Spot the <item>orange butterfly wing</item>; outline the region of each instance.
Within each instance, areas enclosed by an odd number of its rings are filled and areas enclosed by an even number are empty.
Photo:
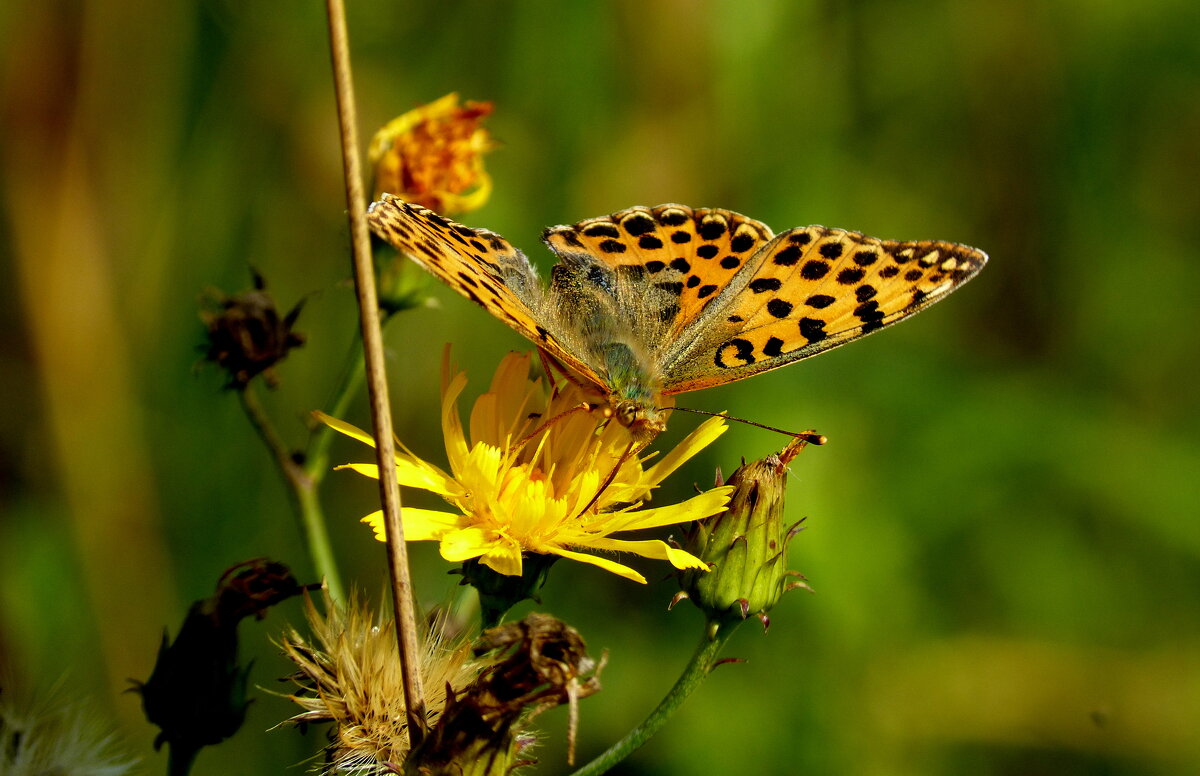
[[[575,355],[563,342],[565,334],[553,329],[553,304],[529,260],[498,234],[482,229],[473,229],[451,221],[428,209],[387,195],[369,209],[368,222],[375,233],[460,294],[481,306],[491,314],[598,386],[605,384],[591,367]]]
[[[840,229],[812,226],[788,230],[761,249],[704,313],[663,356],[664,392],[671,395],[735,381],[824,352],[904,319],[934,303],[975,276],[987,262],[987,255],[975,248],[946,242],[905,242],[885,241]]]

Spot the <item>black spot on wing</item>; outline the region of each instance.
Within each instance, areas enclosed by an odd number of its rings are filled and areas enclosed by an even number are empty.
[[[754,243],[754,237],[748,234],[742,233],[733,238],[729,246],[733,252],[740,253],[749,249]]]
[[[725,221],[723,218],[716,216],[707,216],[702,221],[699,228],[699,232],[702,238],[706,240],[716,240],[725,234],[727,229]]]
[[[748,340],[740,338],[730,339],[716,350],[714,358],[716,364],[719,368],[726,369],[745,364],[754,363],[753,350],[753,344]],[[741,361],[741,364],[732,362]]]
[[[625,218],[620,224],[629,235],[635,237],[647,234],[656,228],[655,222],[647,215],[643,213],[636,213]]]
[[[665,226],[670,226],[674,227],[683,225],[687,220],[687,215],[684,211],[677,208],[669,208],[658,214],[658,222]]]
[[[769,300],[766,307],[769,314],[776,318],[782,319],[788,317],[793,309],[793,305],[789,302],[777,298]]]
[[[755,293],[762,293],[770,291],[777,291],[781,289],[782,285],[782,280],[778,278],[757,278],[749,283],[750,290]]]
[[[811,343],[819,342],[827,338],[827,334],[824,330],[825,320],[805,317],[799,321],[799,328],[802,335]]]
[[[861,304],[854,309],[853,313],[863,324],[862,328],[864,333],[872,331],[882,327],[883,323],[884,315],[883,311],[879,309],[879,303],[875,299]]]
[[[814,280],[824,277],[830,271],[830,266],[827,262],[816,260],[809,260],[801,269],[801,274],[805,279]]]
[[[789,245],[776,253],[773,258],[773,262],[778,265],[785,266],[792,266],[797,263],[802,254],[801,249],[796,245]]]
[[[583,235],[590,237],[598,237],[619,238],[620,234],[615,225],[608,223],[596,223],[588,226],[583,229]]]

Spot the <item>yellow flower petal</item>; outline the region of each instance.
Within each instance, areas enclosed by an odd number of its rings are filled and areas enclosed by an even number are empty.
[[[628,566],[594,555],[576,552],[557,547],[547,548],[548,553],[596,566],[610,572],[642,584],[646,584],[646,578]]]
[[[451,470],[457,472],[468,449],[457,407],[457,399],[466,385],[466,375],[458,372],[443,389],[442,425],[445,447],[450,464]]]
[[[729,427],[722,416],[715,416],[708,419],[694,430],[660,460],[646,471],[647,478],[656,484],[665,479],[668,475],[725,432]]]
[[[605,527],[608,532],[612,532],[652,528],[694,521],[716,514],[724,509],[733,490],[732,486],[724,486],[701,493],[683,502],[663,507],[613,514],[611,519]]]
[[[707,564],[693,555],[681,549],[675,548],[660,540],[626,540],[607,538],[602,538],[591,541],[591,546],[600,549],[604,549],[619,552],[628,552],[648,558],[669,561],[678,569],[695,569],[708,570]]]
[[[464,515],[411,507],[405,507],[400,511],[406,541],[437,540],[449,532],[462,527]],[[378,541],[386,541],[386,531],[383,511],[376,511],[362,518],[361,521],[370,525]]]
[[[471,413],[469,426],[472,440],[477,443],[481,442],[500,447],[504,447],[518,440],[532,429],[530,418],[532,403],[541,392],[539,382],[529,380],[530,354],[510,353],[505,356],[497,370],[488,391],[477,400]]]
[[[462,496],[462,489],[456,480],[435,467],[422,461],[410,461],[397,458],[396,466],[398,483],[403,487],[412,487],[432,492],[443,497],[454,498]],[[348,469],[374,479],[379,479],[377,464],[354,463],[337,466],[336,470]]]
[[[464,527],[446,533],[442,536],[439,551],[443,558],[452,562],[460,562],[479,557],[489,551],[495,543],[495,532],[476,527]]]
[[[353,425],[341,420],[328,415],[320,411],[312,411],[313,417],[337,431],[351,437],[372,447],[375,447],[375,440],[371,435]]]
[[[522,573],[522,549],[518,543],[506,537],[498,537],[502,540],[494,543],[488,551],[479,558],[480,562],[500,574],[519,577]]]

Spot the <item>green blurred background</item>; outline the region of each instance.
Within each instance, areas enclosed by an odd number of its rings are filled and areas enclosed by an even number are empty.
[[[895,329],[799,366],[686,397],[683,404],[830,436],[794,464],[789,511],[809,522],[790,554],[818,594],[792,594],[775,609],[767,637],[748,625],[730,647],[748,663],[720,668],[671,724],[619,773],[910,774],[1175,774],[1200,772],[1200,418],[1196,411],[1200,263],[1200,13],[1194,0],[1122,2],[496,2],[352,3],[349,16],[363,139],[393,115],[452,91],[497,105],[488,125],[503,146],[488,158],[496,190],[487,207],[462,219],[501,232],[545,265],[542,227],[664,201],[735,209],[781,229],[815,222],[897,239],[943,239],[978,245],[993,257],[983,275],[943,304]],[[147,773],[165,767],[125,679],[148,675],[162,628],[177,629],[188,601],[209,594],[223,568],[265,554],[313,577],[280,480],[218,373],[196,367],[202,335],[196,300],[204,288],[246,289],[254,265],[284,308],[308,298],[299,326],[310,342],[281,366],[282,387],[265,398],[285,437],[300,445],[306,413],[329,400],[355,324],[323,9],[320,4],[10,0],[0,6],[3,220],[0,224],[0,671],[31,691],[60,681],[114,722]],[[647,561],[645,588],[575,563],[556,566],[542,607],[578,626],[594,651],[611,650],[602,693],[582,703],[581,756],[590,757],[640,719],[667,688],[691,649],[701,617],[688,606],[664,611],[674,587]],[[403,314],[387,330],[398,435],[419,452],[442,461],[435,418],[438,364],[446,341],[479,390],[504,352],[526,343],[463,299],[437,287],[440,307]],[[241,734],[199,758],[196,774],[292,772],[323,743],[320,732],[266,731],[292,710],[262,691]],[[347,579],[377,597],[383,586],[383,550],[357,522],[376,496],[372,482],[334,473],[323,494]],[[783,438],[738,426],[673,481],[666,498],[783,445]],[[288,668],[268,641],[301,616],[294,602],[241,629],[257,683],[273,691]],[[447,601],[453,581],[432,545],[412,548],[420,604]],[[563,773],[565,712],[547,713],[541,773]],[[338,441],[333,460],[365,460],[364,448]],[[362,400],[348,419],[368,424]]]

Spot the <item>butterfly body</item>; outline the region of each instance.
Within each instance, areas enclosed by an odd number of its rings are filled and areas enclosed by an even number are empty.
[[[512,327],[596,391],[601,407],[644,439],[662,430],[669,396],[739,380],[839,346],[912,315],[966,282],[984,266],[988,257],[976,248],[945,242],[892,242],[819,226],[800,227],[775,235],[762,223],[730,211],[669,204],[652,208],[638,207],[544,231],[543,240],[560,258],[545,286],[527,258],[497,234],[456,224],[429,210],[386,196],[370,210],[369,220],[376,233],[445,282]]]

